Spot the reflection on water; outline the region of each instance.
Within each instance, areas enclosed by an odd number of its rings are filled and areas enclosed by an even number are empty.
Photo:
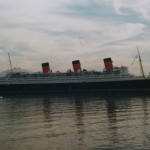
[[[84,119],[84,105],[82,100],[75,98],[75,113],[76,117],[75,117],[76,119],[75,120],[77,128],[77,132],[79,141],[79,144],[78,145],[80,149],[86,149],[86,144],[84,142],[84,135],[86,131],[85,132]]]
[[[74,150],[81,150],[120,149],[150,149],[150,95],[147,93],[115,93],[109,92],[111,93],[71,93],[57,94],[23,95],[3,95],[3,99],[0,99],[0,113],[1,111],[0,120],[0,142],[1,150],[11,149],[12,150],[22,150],[26,149],[35,150],[67,150],[65,149]]]

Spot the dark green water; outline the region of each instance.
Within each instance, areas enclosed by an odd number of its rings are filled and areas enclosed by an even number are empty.
[[[15,94],[7,95],[1,95],[0,104],[0,150],[81,150],[122,149],[120,150],[129,149],[150,149],[150,94],[144,93],[132,93],[124,92],[122,93],[86,93],[42,94],[27,95],[28,93],[19,95]]]

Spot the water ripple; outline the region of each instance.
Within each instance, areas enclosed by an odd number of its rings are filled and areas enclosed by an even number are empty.
[[[133,95],[126,93],[122,95],[104,94],[97,93],[83,94],[81,93],[77,94],[71,93],[73,94],[43,95],[17,95],[3,96],[3,101],[0,101],[0,113],[1,111],[0,120],[0,140],[1,150],[9,149],[14,150],[22,150],[26,149],[35,150],[45,150],[49,149],[54,150],[82,150],[121,149],[150,149],[150,130],[149,132],[150,124],[150,99],[149,95],[143,95],[141,96]]]

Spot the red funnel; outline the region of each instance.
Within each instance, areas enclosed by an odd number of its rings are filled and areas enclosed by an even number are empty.
[[[81,65],[79,60],[74,60],[76,61],[72,61],[73,68],[74,72],[81,72]]]
[[[42,67],[43,73],[49,73],[50,69],[49,64],[47,61],[46,63],[42,63]]]
[[[104,64],[107,72],[112,72],[113,68],[113,63],[112,65],[113,60],[112,62],[111,58],[104,58],[106,59],[102,59],[104,60]]]

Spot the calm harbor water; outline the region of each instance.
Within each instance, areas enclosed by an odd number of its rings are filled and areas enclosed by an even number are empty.
[[[21,94],[1,95],[0,102],[0,150],[98,150],[122,149],[120,150],[129,149],[150,149],[150,94],[144,93],[131,93],[127,92],[119,93],[114,93],[110,92],[104,93],[75,93],[53,94],[27,94]]]

